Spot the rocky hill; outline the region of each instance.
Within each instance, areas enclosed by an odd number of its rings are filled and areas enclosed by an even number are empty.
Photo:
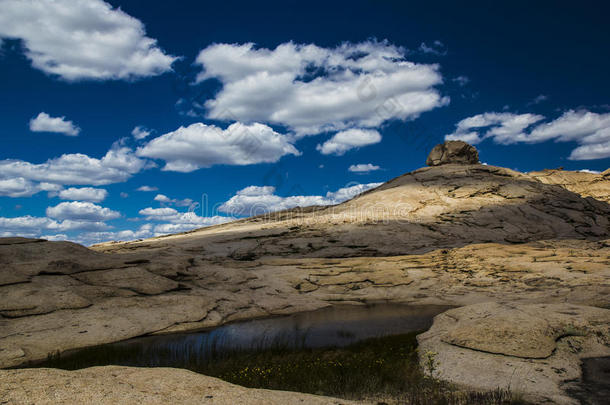
[[[0,239],[0,366],[13,366],[47,357],[48,353],[115,341],[149,333],[168,333],[218,325],[236,320],[310,310],[340,303],[357,304],[374,301],[462,306],[474,305],[481,317],[492,321],[491,330],[502,324],[506,333],[491,335],[494,345],[514,347],[512,365],[534,364],[541,370],[536,378],[525,372],[515,374],[510,381],[533,398],[545,398],[564,403],[572,401],[562,388],[563,382],[580,377],[579,357],[610,355],[610,209],[607,192],[610,182],[607,171],[600,175],[559,171],[523,173],[475,162],[473,147],[457,142],[445,144],[428,159],[431,166],[400,176],[345,203],[334,206],[297,209],[269,214],[185,233],[132,242],[100,244],[89,249],[72,243],[14,238]],[[540,332],[534,322],[521,323],[520,312],[507,310],[506,306],[539,305],[534,311],[544,319],[546,311],[560,321],[554,327],[558,332],[541,341],[569,338],[578,331],[582,351],[570,358],[558,350],[532,357],[525,342]],[[443,340],[426,339],[421,343],[452,363],[454,356],[501,356],[475,337],[463,338],[463,322],[479,322],[473,317],[453,324],[444,317],[434,327],[449,337]],[[506,384],[503,380],[480,382],[477,376],[440,369],[441,377],[477,388]],[[565,312],[581,313],[581,323],[570,330]],[[558,377],[552,367],[569,370]]]
[[[595,173],[566,171],[558,169],[550,169],[541,171],[528,173],[529,175],[546,184],[555,184],[563,187],[584,197],[592,197],[601,201],[610,202],[610,169],[599,174]]]

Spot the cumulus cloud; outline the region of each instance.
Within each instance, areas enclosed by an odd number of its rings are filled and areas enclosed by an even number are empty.
[[[151,134],[151,131],[142,126],[135,126],[131,133],[133,137],[137,140],[139,140],[143,139],[147,137]]]
[[[606,142],[602,142],[591,144],[583,145],[576,148],[572,151],[569,157],[570,160],[588,160],[601,159],[610,157],[610,140]]]
[[[63,190],[59,191],[58,195],[60,199],[69,200],[75,200],[93,202],[101,202],[106,198],[108,194],[107,190],[95,188],[87,187],[81,188],[70,188]]]
[[[70,136],[77,136],[80,132],[80,128],[71,121],[67,120],[64,116],[60,117],[52,117],[48,114],[44,112],[40,112],[36,117],[31,119],[29,123],[29,127],[32,132],[46,132],[61,133]]]
[[[306,196],[296,196],[282,197],[275,194],[275,187],[269,186],[249,186],[239,191],[225,203],[219,207],[220,211],[236,216],[251,216],[298,207],[333,205],[346,201],[367,190],[378,186],[383,183],[370,183],[368,184],[360,184],[342,188],[334,192],[329,192],[324,196],[318,196],[314,195]]]
[[[179,213],[176,217],[169,219],[168,223],[156,225],[154,228],[155,235],[159,235],[183,232],[199,228],[216,225],[232,221],[235,218],[224,216],[220,216],[202,217],[193,212],[187,212],[183,213]]]
[[[361,164],[351,165],[348,169],[348,171],[358,173],[367,173],[373,171],[380,170],[380,166],[371,164],[372,163],[367,163],[369,164]]]
[[[15,217],[10,218],[6,217],[0,217],[0,236],[11,236],[38,237],[47,232],[93,231],[102,231],[108,229],[108,225],[100,221],[92,221],[70,220],[57,221],[47,217],[37,217],[29,216]]]
[[[139,214],[146,217],[146,219],[151,220],[167,220],[174,217],[178,215],[178,211],[172,208],[167,207],[161,208],[155,208],[149,207],[139,210]]]
[[[460,121],[456,126],[456,130],[451,134],[445,136],[446,141],[459,139],[471,143],[478,143],[484,139],[491,138],[497,143],[503,144],[526,143],[538,143],[551,140],[558,142],[576,142],[580,145],[572,151],[569,157],[570,160],[590,160],[610,157],[610,113],[597,113],[584,110],[569,110],[554,120],[546,122],[539,122],[546,118],[540,115],[530,114],[492,113],[479,114]]]
[[[200,216],[191,211],[185,212],[180,212],[170,207],[156,208],[148,207],[139,211],[139,214],[145,217],[150,221],[165,222],[154,226],[154,231],[155,235],[159,235],[172,233],[183,232],[198,228],[225,223],[235,219],[231,217],[217,215],[209,217]]]
[[[422,113],[447,104],[450,99],[441,96],[435,87],[443,81],[437,65],[417,64],[406,60],[406,50],[386,42],[368,41],[356,44],[346,43],[334,48],[323,48],[312,44],[298,45],[291,42],[282,44],[273,49],[257,48],[251,43],[241,44],[217,44],[209,46],[201,51],[196,60],[203,70],[198,77],[199,82],[210,79],[218,79],[222,84],[222,88],[215,97],[204,103],[208,118],[244,122],[260,122],[283,125],[296,133],[297,137],[329,131],[339,131],[351,128],[368,128],[379,127],[383,122],[393,119],[406,120],[415,119]]]
[[[162,194],[157,194],[154,198],[154,200],[165,204],[171,204],[180,207],[191,207],[198,205],[198,204],[193,201],[194,200],[188,198],[184,199],[172,199]]]
[[[65,154],[57,158],[49,159],[46,163],[36,164],[21,160],[10,159],[0,160],[0,194],[14,197],[31,195],[41,191],[59,191],[62,185],[92,185],[96,186],[122,182],[149,166],[148,162],[135,156],[132,150],[115,144],[101,159],[93,158],[83,154]]]
[[[153,139],[137,150],[137,155],[147,157],[161,159],[166,162],[163,170],[169,171],[190,172],[201,168],[219,164],[236,165],[246,165],[260,163],[271,163],[276,162],[283,156],[288,154],[299,155],[299,151],[293,146],[288,137],[276,132],[269,126],[257,123],[247,125],[239,123],[234,123],[224,130],[218,127],[201,123],[196,123],[186,127],[181,127],[176,130]]]
[[[28,0],[2,0],[0,4],[0,38],[21,39],[23,43],[25,54],[31,61],[34,68],[70,81],[88,79],[98,80],[113,79],[131,79],[158,75],[171,70],[171,65],[177,58],[166,54],[158,47],[156,40],[146,36],[144,25],[137,19],[101,0],[58,0],[50,1]]]
[[[163,203],[167,203],[171,202],[171,199],[168,197],[162,194],[157,194],[154,198],[155,201],[158,201]]]
[[[48,217],[61,220],[101,221],[112,220],[120,217],[120,213],[104,207],[88,202],[73,201],[71,202],[63,202],[53,207],[49,207],[45,210]]]
[[[340,156],[350,149],[356,148],[380,142],[382,138],[378,131],[374,130],[352,129],[339,132],[330,139],[323,143],[322,145],[318,144],[316,148],[317,150],[326,155],[332,154]]]
[[[154,236],[153,228],[153,224],[145,224],[135,230],[108,231],[86,232],[80,234],[77,239],[78,242],[88,245],[108,241],[128,241],[150,237]]]
[[[23,197],[30,196],[41,191],[39,187],[34,183],[22,177],[15,177],[17,178],[0,179],[0,196],[17,197]]]
[[[527,136],[523,131],[531,125],[545,118],[541,115],[529,114],[495,113],[488,113],[480,114],[464,119],[457,124],[457,128],[455,132],[446,136],[446,140],[461,140],[475,144],[486,138],[492,137],[497,143],[506,144],[514,143],[525,139]],[[480,135],[480,129],[488,128],[484,135]]]
[[[56,234],[52,235],[41,235],[40,237],[41,239],[45,239],[51,241],[64,241],[68,240],[68,236],[65,234]]]
[[[144,185],[137,188],[136,191],[146,192],[150,192],[157,191],[158,189],[158,187],[152,186]]]
[[[337,204],[349,200],[362,193],[369,190],[377,187],[384,183],[380,182],[376,182],[378,183],[358,184],[353,185],[347,187],[341,188],[334,192],[328,192],[325,197],[334,204]]]

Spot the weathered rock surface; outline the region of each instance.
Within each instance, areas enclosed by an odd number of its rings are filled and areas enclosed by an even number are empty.
[[[437,166],[447,164],[475,164],[479,163],[479,158],[477,149],[463,141],[446,141],[446,142],[436,145],[432,150],[426,160],[426,165],[431,166]]]
[[[436,317],[430,330],[418,336],[421,363],[425,363],[428,355],[432,352],[437,365],[435,372],[436,377],[479,389],[491,390],[498,387],[524,393],[528,399],[538,403],[548,401],[561,404],[577,404],[578,402],[567,395],[564,389],[581,377],[580,358],[610,356],[610,310],[599,308],[569,304],[522,304],[489,302],[450,310]]]
[[[221,380],[184,370],[167,368],[136,368],[109,366],[91,368],[74,371],[45,369],[0,370],[0,403],[5,404],[123,404],[127,405],[156,404],[203,404],[284,405],[289,404],[340,405],[354,404],[354,402],[332,398],[284,391],[249,389],[228,383]]]
[[[89,249],[72,243],[8,238],[0,239],[0,367],[8,367],[46,358],[49,353],[121,340],[149,333],[168,333],[215,326],[231,321],[317,309],[340,302],[354,304],[370,301],[461,306],[493,301],[511,301],[518,304],[549,303],[610,307],[610,205],[601,199],[568,190],[568,183],[547,184],[537,177],[497,167],[474,164],[451,164],[425,168],[403,175],[342,205],[290,210],[175,235],[127,243],[105,243]],[[479,354],[486,350],[508,358],[519,351],[533,357],[546,356],[557,336],[544,328],[500,329],[507,321],[497,316],[495,323],[476,329],[457,329],[441,344]],[[532,338],[524,339],[521,345],[496,347],[484,336],[496,329],[517,342],[521,332]]]
[[[598,200],[610,203],[610,169],[604,172],[599,174],[587,172],[583,172],[567,171],[555,169],[556,170],[546,170],[527,173],[532,177],[546,184],[553,184],[560,185],[565,188],[584,197],[592,197]]]

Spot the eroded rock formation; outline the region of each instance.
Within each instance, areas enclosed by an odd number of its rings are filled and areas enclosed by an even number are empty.
[[[426,165],[431,166],[437,166],[447,164],[475,164],[479,163],[479,158],[477,149],[465,142],[461,141],[447,141],[443,143],[436,145],[429,154],[426,161]]]
[[[537,401],[544,399],[560,404],[579,404],[565,392],[581,377],[580,362],[582,358],[610,356],[610,309],[568,304],[521,304],[492,302],[467,306],[450,310],[436,317],[431,329],[418,337],[422,362],[431,352],[437,365],[436,377],[453,381],[457,383],[491,390],[497,388],[510,389],[524,393],[532,400]]]
[[[219,325],[230,321],[310,310],[339,303],[356,304],[372,301],[463,306],[488,302],[509,302],[513,305],[554,304],[610,308],[610,205],[602,198],[610,179],[607,175],[575,181],[554,175],[525,174],[498,167],[474,164],[474,154],[466,151],[463,164],[442,164],[405,174],[338,206],[289,210],[180,234],[126,243],[105,243],[89,249],[72,243],[15,238],[0,239],[0,366],[8,367],[46,358],[49,353],[116,341],[145,334],[177,332]],[[437,344],[478,354],[472,356],[501,356],[518,359],[519,353],[544,360],[562,342],[556,331],[538,328],[499,305],[485,307],[505,315],[490,314],[491,323],[469,331],[464,319]],[[577,371],[535,380],[550,388],[546,391],[532,391],[533,395],[556,397],[561,381],[578,375]],[[495,344],[487,336],[489,331],[501,331],[512,344]],[[535,309],[544,318],[558,311],[552,305]],[[30,370],[26,378],[45,378],[45,370]],[[15,372],[0,371],[0,378],[17,378]],[[488,383],[467,382],[474,388],[488,388]],[[501,329],[512,322],[525,328]],[[446,373],[446,379],[459,381],[452,373]],[[597,311],[589,308],[581,316]],[[60,375],[49,371],[49,378]]]
[[[40,378],[41,370],[32,369],[4,371],[0,373],[0,401],[11,404],[68,404],[133,405],[150,404],[225,405],[229,404],[262,405],[308,404],[317,405],[349,405],[355,402],[331,398],[292,392],[244,388],[224,381],[185,370],[169,368],[136,368],[110,366],[71,371],[48,369],[44,370],[44,379]]]

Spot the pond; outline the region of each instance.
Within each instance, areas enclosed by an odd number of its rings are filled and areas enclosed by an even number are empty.
[[[498,390],[491,392],[468,392],[438,380],[419,366],[416,335],[430,327],[434,316],[451,308],[447,306],[376,304],[372,305],[341,305],[287,316],[234,323],[199,332],[140,337],[110,344],[87,348],[54,356],[33,367],[53,367],[65,369],[76,369],[94,366],[113,365],[148,367],[170,367],[183,368],[247,387],[296,391],[352,399],[400,404],[489,405],[521,404],[510,392]]]
[[[116,365],[155,367],[155,366],[188,368],[209,362],[213,359],[238,352],[272,349],[306,349],[326,347],[343,347],[369,338],[403,334],[429,329],[434,316],[451,308],[450,306],[428,305],[373,304],[369,305],[343,305],[333,306],[314,311],[279,317],[253,320],[229,324],[201,332],[139,337],[115,343],[70,352],[39,365],[71,369],[111,364]]]

